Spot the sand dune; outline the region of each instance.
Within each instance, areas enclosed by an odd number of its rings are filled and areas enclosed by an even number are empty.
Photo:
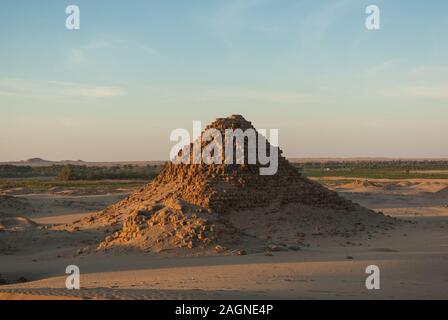
[[[267,298],[310,299],[327,298],[334,299],[419,298],[423,299],[448,297],[448,251],[448,208],[437,205],[416,207],[402,206],[381,209],[386,213],[410,219],[418,224],[408,223],[398,229],[374,233],[371,239],[353,237],[336,239],[316,232],[305,237],[306,246],[299,251],[260,253],[243,256],[233,255],[202,257],[183,257],[131,253],[120,255],[92,253],[78,256],[79,242],[90,239],[91,235],[75,232],[69,236],[49,233],[47,241],[40,233],[24,238],[21,232],[10,233],[0,232],[0,239],[12,238],[18,246],[17,250],[0,256],[1,278],[11,283],[0,287],[0,299],[216,299],[260,299]],[[380,205],[385,197],[399,204],[416,201],[413,195],[397,195],[385,193],[343,193],[366,205],[375,201]],[[370,292],[363,286],[365,266],[376,263],[382,270],[381,290]],[[73,292],[65,289],[65,267],[69,264],[80,265],[82,290]],[[53,213],[34,221],[42,223],[69,223],[90,213],[70,214],[58,214],[58,207],[52,207]],[[419,200],[426,204],[434,200],[429,193],[423,193]],[[31,281],[24,283],[13,283],[21,277]],[[77,201],[86,201],[82,196]]]

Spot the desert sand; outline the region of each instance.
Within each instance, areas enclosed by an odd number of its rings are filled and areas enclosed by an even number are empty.
[[[448,295],[448,200],[446,193],[427,190],[428,185],[442,185],[448,186],[448,182],[440,181],[404,180],[391,182],[406,185],[398,191],[386,186],[389,181],[368,180],[378,185],[374,192],[366,191],[359,187],[343,187],[342,195],[373,209],[410,221],[397,229],[382,232],[369,239],[348,238],[335,240],[331,237],[317,235],[307,238],[308,247],[302,247],[300,251],[257,253],[241,256],[232,254],[221,256],[183,257],[155,254],[124,253],[119,254],[97,253],[76,256],[81,239],[56,235],[57,242],[40,235],[38,239],[31,240],[20,232],[10,233],[0,232],[0,240],[11,238],[16,248],[10,252],[2,250],[0,260],[2,279],[12,283],[23,277],[29,282],[8,284],[0,287],[0,298],[5,299],[225,299],[321,299],[446,299]],[[37,224],[69,223],[92,213],[86,212],[66,212],[59,207],[44,204],[51,213],[16,210],[17,215],[26,216]],[[81,269],[81,291],[65,289],[65,266],[76,263]],[[366,265],[377,264],[381,271],[381,290],[367,290],[364,285]],[[19,199],[39,208],[39,201],[47,201],[45,197],[33,195],[25,196],[21,195]],[[97,200],[111,203],[115,201],[107,194]],[[85,203],[90,197],[78,196],[74,203]]]
[[[337,178],[324,178],[326,186],[301,176],[282,155],[279,148],[278,173],[272,176],[259,176],[260,163],[241,165],[213,164],[180,164],[168,163],[155,179],[133,192],[118,194],[74,194],[59,190],[57,194],[9,194],[0,197],[0,299],[329,299],[447,299],[448,292],[448,180],[416,180],[354,179],[350,183]],[[222,131],[228,128],[253,128],[242,116],[234,115],[214,121],[209,127]],[[81,290],[65,289],[65,270],[68,265],[77,265],[81,271]],[[370,265],[378,265],[381,273],[381,289],[367,290],[365,268]],[[248,147],[236,143],[234,150],[243,149]]]

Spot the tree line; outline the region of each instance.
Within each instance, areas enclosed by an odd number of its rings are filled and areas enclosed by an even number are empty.
[[[49,177],[56,178],[63,181],[78,180],[93,180],[116,179],[151,179],[155,177],[161,169],[161,165],[148,165],[144,166],[130,165],[113,166],[107,167],[91,166],[69,165],[54,165],[46,167],[19,166],[9,165],[0,165],[0,178],[28,178]]]

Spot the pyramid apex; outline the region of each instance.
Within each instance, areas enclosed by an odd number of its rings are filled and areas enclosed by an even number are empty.
[[[234,119],[245,120],[245,119],[242,115],[238,114],[231,114],[233,115],[229,116],[230,119]]]

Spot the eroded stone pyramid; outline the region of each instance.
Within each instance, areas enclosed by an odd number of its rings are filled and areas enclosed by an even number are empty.
[[[282,150],[278,150],[278,172],[273,175],[260,175],[260,167],[264,167],[260,163],[252,164],[231,164],[178,164],[168,163],[162,172],[158,175],[153,184],[146,187],[146,191],[151,192],[151,188],[156,185],[174,184],[177,188],[176,192],[178,196],[190,203],[211,209],[217,212],[224,213],[229,210],[237,210],[265,206],[275,201],[280,205],[294,202],[308,205],[338,209],[349,210],[354,208],[353,203],[342,198],[335,192],[328,190],[317,183],[302,177],[299,173],[282,155]],[[218,129],[224,137],[226,129],[256,129],[240,115],[233,115],[227,118],[219,118],[204,129]],[[240,147],[234,140],[233,149],[244,148],[246,161],[248,144]],[[208,145],[202,141],[202,148]],[[270,150],[268,141],[266,150]],[[223,155],[225,151],[223,146]]]
[[[106,209],[95,217],[89,218],[89,223],[115,226],[119,228],[101,242],[98,249],[107,249],[115,247],[135,247],[149,251],[159,251],[177,248],[199,248],[237,246],[245,241],[248,236],[256,242],[270,242],[276,230],[286,239],[289,235],[279,230],[280,222],[274,229],[271,225],[285,213],[289,214],[284,228],[297,235],[302,228],[317,225],[329,232],[338,233],[364,229],[366,219],[383,219],[382,215],[377,214],[341,197],[335,192],[327,189],[315,182],[303,177],[282,155],[278,149],[278,171],[273,175],[260,175],[261,163],[247,164],[176,164],[169,162],[154,180],[124,200]],[[226,129],[254,129],[252,124],[239,115],[233,115],[227,118],[219,118],[204,129],[218,129],[224,137]],[[238,145],[235,140],[233,144],[234,149],[244,148],[246,157],[248,153],[248,144]],[[251,234],[250,226],[258,223],[266,228],[259,228]],[[199,143],[204,147],[208,144],[199,137],[191,146]],[[268,141],[264,140],[268,151],[270,146]],[[225,154],[223,144],[220,150]],[[178,155],[182,157],[182,149]]]

